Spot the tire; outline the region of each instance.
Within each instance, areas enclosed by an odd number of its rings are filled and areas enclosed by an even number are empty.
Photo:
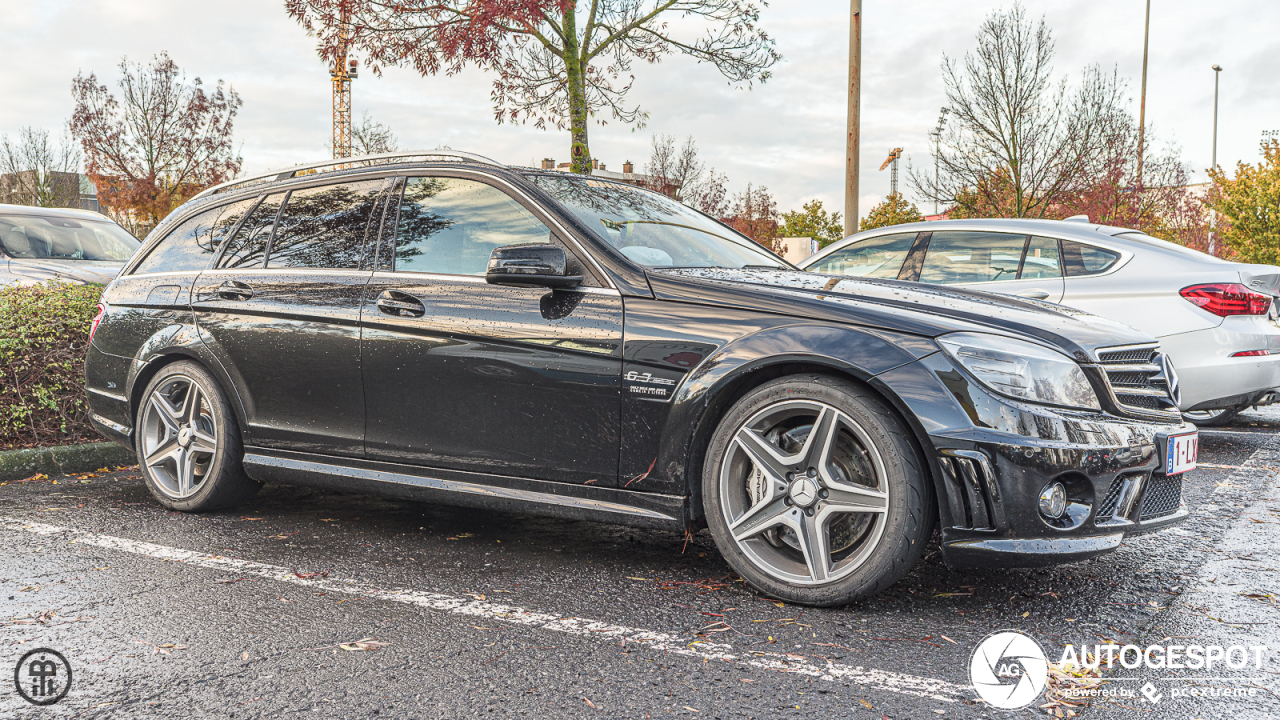
[[[769,597],[812,606],[839,606],[877,594],[904,576],[919,560],[932,533],[937,511],[931,482],[905,424],[876,395],[850,382],[822,375],[796,375],[772,381],[749,392],[726,413],[709,442],[703,468],[702,491],[709,529],[723,557],[750,586]],[[810,442],[810,438],[830,438],[830,442]]]
[[[1241,412],[1249,408],[1252,404],[1248,402],[1234,407],[1200,411],[1186,412],[1182,413],[1183,420],[1199,426],[1213,427],[1227,425]]]
[[[139,467],[153,496],[166,508],[187,512],[201,512],[231,507],[250,499],[262,485],[246,476],[242,465],[243,445],[235,415],[216,380],[206,369],[193,361],[180,361],[163,367],[146,387],[136,415],[135,434]]]

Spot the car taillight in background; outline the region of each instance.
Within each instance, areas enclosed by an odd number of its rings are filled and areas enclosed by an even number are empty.
[[[1180,291],[1181,296],[1205,310],[1221,317],[1237,315],[1266,315],[1271,304],[1271,296],[1251,290],[1239,283],[1214,283],[1189,286]]]
[[[1267,350],[1252,350],[1248,351],[1241,351],[1233,353],[1230,357],[1248,357],[1269,356],[1270,352]]]
[[[104,304],[98,302],[97,306],[97,310],[92,322],[89,334],[89,339],[91,342],[105,314],[106,309]]]

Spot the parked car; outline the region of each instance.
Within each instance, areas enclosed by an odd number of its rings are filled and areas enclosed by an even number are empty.
[[[1196,433],[1177,413],[1174,380],[1152,337],[1108,320],[1027,300],[884,280],[833,277],[798,271],[732,229],[656,193],[613,181],[501,165],[464,153],[438,152],[344,160],[241,180],[206,191],[167,217],[104,293],[85,367],[91,419],[100,432],[136,450],[147,485],[165,507],[196,513],[245,501],[266,481],[684,531],[706,526],[729,564],[760,592],[795,602],[830,606],[874,594],[909,572],[940,522],[943,556],[955,566],[1034,565],[1084,559],[1117,547],[1125,536],[1182,521],[1181,474],[1194,466]],[[1117,383],[1134,375],[1142,384],[1117,395]]]
[[[15,284],[30,284],[55,280],[76,283],[109,283],[141,244],[125,229],[105,216],[91,211],[0,204],[0,286]]]
[[[1202,425],[1223,425],[1243,409],[1280,400],[1280,325],[1275,296],[1280,295],[1280,267],[1225,261],[1133,230],[1074,221],[991,219],[987,220],[953,220],[899,225],[860,233],[828,247],[801,263],[807,270],[847,276],[889,278],[963,287],[1059,303],[1132,326],[1157,338],[1164,354],[1172,361],[1181,380],[1181,406],[1187,419]]]

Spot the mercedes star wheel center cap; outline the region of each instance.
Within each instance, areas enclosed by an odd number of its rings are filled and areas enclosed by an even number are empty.
[[[816,483],[813,479],[806,477],[802,477],[794,482],[791,487],[789,493],[792,500],[796,505],[803,507],[807,507],[813,503],[818,497],[818,487]]]
[[[190,444],[192,436],[192,432],[190,428],[182,428],[178,434],[178,442],[182,447],[186,447]]]

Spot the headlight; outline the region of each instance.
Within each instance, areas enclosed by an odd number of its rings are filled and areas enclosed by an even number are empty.
[[[1089,381],[1077,363],[1066,355],[1039,345],[1002,336],[974,333],[955,333],[940,337],[937,341],[946,353],[972,374],[987,388],[999,394],[1017,399],[1056,405],[1099,410],[1100,405]]]

